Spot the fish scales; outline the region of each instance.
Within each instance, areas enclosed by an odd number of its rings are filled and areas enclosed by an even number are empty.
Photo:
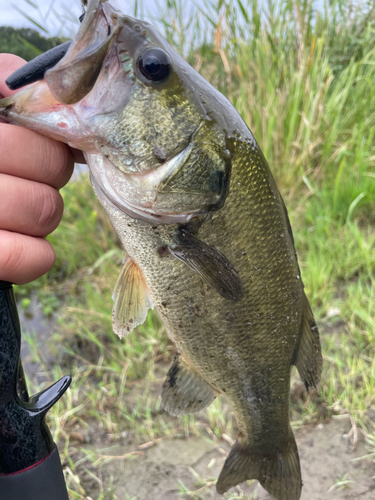
[[[289,422],[290,368],[296,366],[307,388],[317,386],[320,376],[322,361],[318,330],[304,291],[287,212],[268,165],[253,136],[231,104],[186,63],[150,25],[115,11],[108,1],[89,0],[85,17],[65,56],[45,73],[43,80],[0,102],[0,114],[9,121],[32,129],[83,150],[90,169],[92,184],[126,251],[127,257],[114,289],[113,326],[119,336],[125,335],[145,320],[149,307],[155,307],[178,352],[162,387],[162,406],[174,416],[204,410],[219,394],[227,397],[237,418],[238,435],[217,482],[217,492],[222,493],[248,479],[257,479],[276,500],[299,500],[302,486],[298,451]]]
[[[217,391],[226,393],[238,415],[244,413],[240,428],[250,427],[246,437],[260,448],[264,446],[264,432],[252,433],[254,415],[249,423],[248,415],[253,410],[268,403],[257,401],[263,396],[278,402],[278,409],[282,414],[282,425],[276,430],[273,442],[277,449],[279,439],[283,439],[289,418],[289,382],[290,362],[300,337],[302,304],[301,283],[293,246],[286,228],[279,195],[262,155],[250,145],[248,149],[248,159],[241,154],[238,161],[233,159],[231,189],[224,208],[213,215],[210,226],[202,225],[198,233],[199,237],[225,254],[236,269],[244,284],[245,296],[239,303],[228,302],[200,280],[199,276],[182,263],[170,256],[160,256],[159,247],[172,238],[176,227],[154,226],[138,221],[123,223],[119,222],[124,215],[108,204],[105,208],[128,254],[144,272],[145,278],[159,314],[172,340],[190,363]],[[243,395],[247,380],[252,380],[254,374],[263,374],[249,389],[249,397]],[[274,421],[275,414],[270,415],[270,419],[259,410],[259,418],[265,427]],[[249,224],[247,216],[257,235],[253,241],[247,231]],[[241,352],[241,359],[236,362],[235,352]],[[248,169],[249,175],[243,177],[243,169]],[[224,371],[221,367],[224,359],[227,363]],[[243,205],[247,207],[245,217],[242,210]],[[227,238],[219,238],[223,231]],[[228,341],[228,329],[230,329],[230,345]],[[285,342],[286,337],[293,342]]]

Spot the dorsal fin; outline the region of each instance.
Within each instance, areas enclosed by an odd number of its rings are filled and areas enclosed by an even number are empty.
[[[148,309],[153,307],[145,281],[141,272],[138,267],[129,256],[125,262],[116,283],[112,297],[114,302],[113,306],[112,319],[113,327],[114,331],[120,338],[129,333],[138,325],[143,324],[146,318]]]

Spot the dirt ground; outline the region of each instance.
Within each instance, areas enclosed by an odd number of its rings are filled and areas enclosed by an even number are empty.
[[[213,481],[218,477],[230,447],[227,441],[222,441],[218,444],[205,437],[182,439],[161,439],[151,446],[141,448],[128,437],[118,444],[109,447],[106,437],[95,431],[95,421],[87,436],[91,445],[84,444],[86,450],[91,447],[95,451],[104,455],[121,456],[134,453],[127,458],[108,462],[100,470],[103,483],[112,484],[114,492],[120,500],[180,500],[184,498],[190,498],[206,500],[224,498],[216,493]],[[363,436],[358,430],[358,441],[353,451],[351,440],[347,438],[352,426],[349,418],[343,418],[297,430],[295,434],[301,461],[303,484],[301,500],[375,500],[375,463],[367,458],[355,460],[369,453]],[[252,484],[243,484],[229,491],[247,500],[252,492],[252,499],[266,500],[271,498],[255,480]],[[81,483],[88,495],[86,500],[97,500],[99,495],[98,484],[82,467],[79,473]],[[42,375],[28,359],[30,354],[28,346],[24,343],[22,355],[28,374],[37,378],[40,383]],[[29,331],[38,328],[40,337],[44,331],[40,332],[40,324],[33,324],[21,314],[23,332],[27,326]],[[71,458],[76,464],[82,456],[79,447],[72,451]],[[181,495],[182,491],[195,491],[203,487],[196,495]],[[45,325],[46,332],[52,325]],[[49,362],[48,353],[43,353]],[[199,482],[198,475],[204,482]]]
[[[105,466],[104,476],[112,476],[115,492],[120,500],[178,500],[185,498],[220,499],[213,485],[209,486],[194,497],[181,495],[181,483],[190,490],[197,490],[201,487],[192,471],[209,481],[217,477],[225,460],[223,450],[228,451],[230,447],[226,442],[220,443],[220,448],[211,441],[203,437],[199,438],[161,440],[149,448],[142,450],[143,454],[122,461],[113,461]],[[295,433],[300,455],[304,487],[301,500],[373,500],[375,496],[375,464],[368,459],[353,460],[368,453],[363,437],[359,432],[357,445],[354,452],[347,438],[351,428],[350,419],[341,419],[299,430]],[[250,485],[245,483],[237,490],[238,494],[243,491],[246,499],[254,491],[252,499],[267,499],[272,498],[255,482]],[[104,454],[122,455],[130,451],[127,446],[117,445],[111,448],[110,453],[107,445]],[[95,500],[96,496],[93,490],[91,499]],[[237,492],[234,487],[231,492]]]

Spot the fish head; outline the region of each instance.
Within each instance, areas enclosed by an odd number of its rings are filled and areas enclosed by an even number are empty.
[[[151,24],[119,13],[108,1],[88,0],[86,16],[66,55],[56,66],[46,72],[43,81],[26,88],[8,99],[6,110],[0,112],[10,120],[64,141],[84,151],[89,165],[94,186],[99,197],[104,196],[113,204],[132,217],[155,223],[185,223],[193,217],[222,207],[228,192],[232,157],[231,145],[233,137],[240,137],[247,133],[246,127],[232,105],[191,67],[168,43]]]

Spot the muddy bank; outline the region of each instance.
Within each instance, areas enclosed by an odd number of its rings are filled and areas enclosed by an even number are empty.
[[[100,447],[100,442],[93,443],[93,449],[106,456],[127,456],[123,459],[110,461],[101,470],[103,481],[112,483],[112,492],[118,500],[179,500],[183,498],[210,499],[222,499],[215,491],[214,482],[220,472],[230,446],[226,441],[215,443],[206,437],[183,439],[162,439],[146,448],[120,445]],[[351,428],[350,419],[343,419],[299,430],[295,433],[300,454],[304,486],[301,500],[373,500],[375,496],[375,464],[368,459],[354,460],[368,453],[364,439],[360,434],[355,451],[347,438]],[[251,484],[242,484],[237,489],[233,488],[229,493],[236,493],[242,498],[262,499],[266,500],[271,498],[256,481]],[[89,496],[94,500],[99,497],[94,482]],[[82,476],[86,491],[90,490],[89,478]],[[196,492],[194,496],[187,494],[188,490]]]
[[[223,498],[216,494],[214,483],[220,472],[230,447],[228,442],[221,440],[213,440],[208,437],[196,437],[187,439],[165,438],[142,447],[130,433],[125,432],[127,437],[118,444],[110,445],[107,440],[109,435],[97,429],[97,424],[93,421],[86,428],[72,433],[69,449],[70,460],[76,464],[80,483],[84,490],[84,498],[91,500],[103,499],[108,500],[179,500],[184,497],[206,500]],[[304,486],[301,500],[373,500],[375,496],[375,465],[370,459],[354,460],[365,455],[369,452],[362,434],[358,431],[358,441],[354,451],[347,437],[351,429],[351,421],[347,418],[301,429],[295,432],[300,455]],[[44,370],[52,367],[54,362],[47,343],[56,325],[53,320],[48,320],[43,314],[41,306],[33,299],[27,315],[20,313],[23,335],[22,356],[26,371],[34,383],[44,382],[49,376]],[[268,499],[269,495],[255,482],[243,485],[230,491],[245,500]],[[32,350],[25,340],[26,331],[37,336],[38,342],[33,346],[39,350],[38,357],[45,360],[45,367],[33,362]],[[120,457],[98,463],[85,458],[91,450],[103,457]],[[160,391],[158,384],[151,384],[155,393],[151,399],[155,402]],[[136,383],[133,390],[140,393],[146,389],[142,383]],[[128,394],[129,406],[133,405]],[[103,495],[103,488],[110,493]],[[187,494],[198,491],[194,496]],[[69,467],[69,463],[65,462],[65,467]]]

